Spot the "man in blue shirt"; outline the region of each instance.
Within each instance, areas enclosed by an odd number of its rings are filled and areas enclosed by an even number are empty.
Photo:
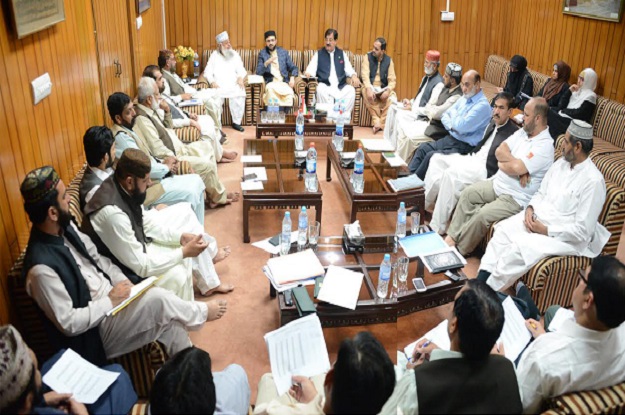
[[[423,180],[426,174],[431,157],[436,153],[447,154],[459,153],[466,154],[470,152],[481,139],[484,131],[491,118],[491,108],[480,87],[481,78],[478,72],[474,70],[469,70],[462,77],[461,85],[463,96],[443,114],[441,121],[449,134],[440,140],[420,145],[409,165],[410,171]]]
[[[277,45],[277,40],[275,31],[272,30],[265,32],[265,39],[266,47],[260,50],[255,74],[263,76],[265,83],[265,92],[263,96],[264,105],[268,105],[270,99],[272,100],[276,99],[279,106],[292,106],[293,104],[295,79],[298,75],[298,68],[293,62],[287,51]]]

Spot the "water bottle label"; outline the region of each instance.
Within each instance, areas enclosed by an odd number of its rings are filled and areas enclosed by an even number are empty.
[[[194,67],[199,67],[199,61],[194,61]]]
[[[296,135],[303,135],[304,133],[304,125],[296,125]]]
[[[364,163],[358,162],[359,163],[355,163],[354,170],[355,173],[358,174],[363,174],[364,172]]]
[[[302,229],[307,229],[308,225],[307,220],[306,218],[303,218],[299,220],[299,228]]]
[[[307,173],[316,173],[316,160],[312,159],[306,161],[306,169]]]
[[[390,278],[390,270],[388,269],[383,269],[385,270],[381,270],[380,274],[380,278],[383,280],[389,280]]]
[[[401,223],[406,223],[406,214],[398,214],[398,222]]]
[[[338,136],[342,136],[344,135],[343,130],[343,126],[341,125],[337,125],[336,128],[336,135]]]

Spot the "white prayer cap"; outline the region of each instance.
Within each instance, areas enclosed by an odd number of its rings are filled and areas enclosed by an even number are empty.
[[[217,43],[221,43],[229,39],[229,36],[226,30],[216,36],[216,39]]]
[[[593,126],[581,120],[573,119],[569,126],[567,130],[570,134],[578,139],[591,140],[593,139]]]

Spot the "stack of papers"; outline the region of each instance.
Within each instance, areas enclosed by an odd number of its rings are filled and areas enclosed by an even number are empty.
[[[364,148],[368,151],[382,152],[385,151],[395,151],[393,144],[388,141],[384,139],[360,139],[361,142]]]
[[[130,293],[128,298],[127,298],[118,305],[106,313],[107,316],[115,315],[147,290],[153,286],[158,279],[158,277],[153,276],[144,279],[144,280],[137,284],[132,286]]]
[[[331,304],[350,309],[355,310],[364,275],[360,273],[336,266],[332,265],[328,267],[320,292],[317,297],[318,300],[327,302]]]
[[[507,297],[502,304],[504,309],[505,319],[503,330],[497,342],[503,342],[506,358],[514,362],[525,348],[531,339],[531,334],[525,326],[525,321],[511,297]],[[441,349],[446,350],[450,350],[450,342],[447,330],[448,320],[445,320],[421,338],[405,347],[404,352],[408,358],[411,356],[417,343],[423,339],[427,339],[434,343]]]
[[[269,280],[271,284],[277,292],[283,292],[295,288],[299,286],[314,285],[315,283],[315,277],[291,283],[285,283],[281,284],[276,281],[268,266],[266,265],[261,269],[265,275]]]
[[[438,252],[449,247],[438,233],[434,231],[411,235],[400,239],[399,242],[406,255],[411,258],[436,252]]]
[[[264,81],[263,77],[259,75],[250,74],[247,76],[247,80],[248,84],[259,84],[264,83]]]
[[[292,385],[292,376],[296,375],[310,377],[329,371],[330,365],[328,353],[319,318],[315,313],[298,319],[272,332],[266,334],[264,338],[267,345],[270,361],[272,375],[279,395],[286,393]]]
[[[393,152],[384,152],[383,155],[391,167],[396,167],[405,166],[406,164],[405,162],[397,153]]]
[[[415,174],[410,174],[408,176],[396,179],[389,179],[388,182],[392,189],[396,192],[404,191],[406,190],[424,187],[424,182]]]
[[[325,273],[324,269],[316,255],[310,248],[303,251],[283,256],[270,258],[267,263],[270,272],[276,282],[281,285],[307,279],[316,277]]]

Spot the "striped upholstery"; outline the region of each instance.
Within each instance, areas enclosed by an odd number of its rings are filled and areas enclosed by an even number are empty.
[[[189,161],[185,160],[179,160],[178,163],[178,175],[191,174],[192,172],[192,168]]]
[[[352,115],[352,124],[365,127],[369,127],[373,125],[372,117],[366,107],[362,95],[363,86],[356,88],[354,107]],[[366,55],[355,55],[350,52],[350,61],[357,75],[362,83],[361,74],[362,63],[365,58],[366,60]]]
[[[148,408],[149,402],[145,401],[147,402],[139,402],[135,404],[131,410],[130,415],[144,415],[148,414]]]
[[[598,137],[611,143],[625,150],[625,104],[619,103],[599,96],[594,125],[594,134]]]
[[[509,65],[508,60],[501,56],[495,55],[490,55],[487,60],[484,73],[482,76],[482,80],[494,85],[497,87],[503,87],[506,82]]]
[[[528,69],[529,72],[533,80],[533,89],[532,96],[536,96],[541,89],[545,84],[549,78],[547,75],[537,72],[531,69]]]
[[[184,143],[190,143],[202,140],[201,139],[201,135],[200,131],[196,128],[192,126],[178,128],[174,129],[174,130],[178,138]]]
[[[543,414],[555,415],[560,414],[625,414],[625,383],[621,383],[614,386],[591,391],[574,392],[558,396],[545,401],[544,404],[546,410]]]
[[[54,351],[50,347],[43,325],[38,307],[25,290],[25,282],[21,276],[23,265],[24,252],[22,253],[10,271],[8,277],[8,282],[12,300],[20,320],[19,328],[22,335],[29,346],[36,354],[41,363],[51,357]],[[116,359],[112,362],[120,363],[129,374],[139,397],[147,397],[156,371],[168,359],[161,344],[153,342],[140,349]],[[79,204],[79,187],[86,167],[86,163],[72,180],[67,188],[67,192],[70,197],[69,205],[71,213],[79,226],[82,221],[82,214]]]
[[[194,106],[190,106],[185,108],[186,111],[191,114],[200,115],[205,115],[206,113],[204,105],[196,105]]]
[[[244,81],[246,94],[245,103],[245,107],[243,117],[241,124],[244,125],[251,125],[253,118],[252,113],[253,95],[251,86],[247,83],[247,76]],[[257,61],[258,50],[240,50],[236,52],[240,54],[244,66],[248,73],[249,74],[254,73]],[[224,101],[222,117],[222,125],[232,125],[232,118],[229,107],[229,99],[225,99]],[[213,50],[204,50],[202,53],[202,57],[203,67],[205,67]],[[205,82],[203,75],[201,81]]]

